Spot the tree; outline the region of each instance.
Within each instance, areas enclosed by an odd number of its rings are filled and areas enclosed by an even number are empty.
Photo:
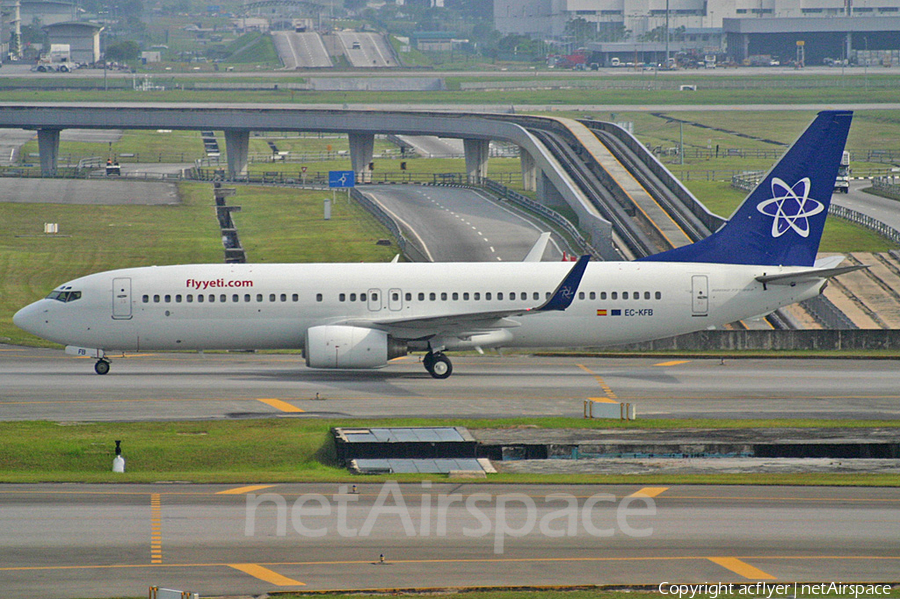
[[[565,33],[573,38],[576,47],[583,47],[587,42],[595,40],[597,36],[597,29],[595,24],[588,21],[582,17],[578,17],[567,22],[565,28]]]
[[[109,61],[123,62],[136,59],[140,56],[141,50],[140,46],[137,42],[129,40],[124,40],[111,43],[108,45],[104,54],[105,59]]]

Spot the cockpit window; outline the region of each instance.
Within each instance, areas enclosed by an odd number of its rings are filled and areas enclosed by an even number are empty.
[[[78,291],[52,291],[47,297],[47,299],[56,300],[64,303],[69,302],[76,301],[82,297],[82,292]]]

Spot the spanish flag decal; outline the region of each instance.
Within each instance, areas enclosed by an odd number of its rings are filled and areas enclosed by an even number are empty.
[[[607,310],[605,309],[598,309],[597,312],[597,316],[606,316],[607,314]]]

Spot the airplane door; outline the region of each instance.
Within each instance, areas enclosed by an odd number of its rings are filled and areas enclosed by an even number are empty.
[[[115,278],[112,283],[113,299],[113,305],[112,318],[121,320],[132,319],[131,282],[131,278]]]
[[[368,307],[369,311],[380,311],[382,307],[381,293],[379,289],[370,289],[368,292]]]
[[[709,293],[708,292],[708,277],[705,275],[694,275],[692,278],[692,315],[696,317],[708,316]]]
[[[398,311],[402,309],[402,291],[399,289],[391,289],[389,292],[388,302],[390,311]]]

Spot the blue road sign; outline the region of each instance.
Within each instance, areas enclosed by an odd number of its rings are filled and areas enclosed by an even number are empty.
[[[355,171],[329,171],[329,187],[334,188],[351,188],[355,186]]]

